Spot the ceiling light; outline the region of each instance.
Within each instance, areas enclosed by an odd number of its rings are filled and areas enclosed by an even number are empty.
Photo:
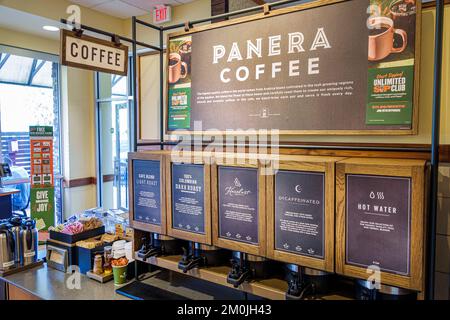
[[[44,30],[54,32],[59,31],[59,28],[54,26],[46,25],[47,26],[43,26],[43,28]]]

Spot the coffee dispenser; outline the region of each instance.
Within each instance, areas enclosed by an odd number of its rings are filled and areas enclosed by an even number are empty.
[[[10,229],[14,236],[15,244],[15,252],[14,254],[15,258],[14,260],[16,265],[20,264],[22,252],[20,244],[20,233],[22,226],[22,222],[23,224],[22,218],[18,217],[13,217],[9,220],[10,228]]]
[[[244,282],[251,279],[266,279],[270,278],[276,274],[278,270],[278,266],[276,262],[263,257],[236,251],[232,252],[231,266],[231,270],[227,276],[227,282],[237,288]]]
[[[210,165],[205,162],[204,155],[200,152],[185,152],[174,162],[171,156],[166,158],[166,175],[167,179],[166,190],[166,194],[168,199],[167,206],[167,224],[168,234],[173,237],[187,241],[187,245],[183,247],[183,254],[181,259],[178,264],[178,268],[185,273],[192,269],[209,266],[215,266],[226,264],[229,258],[229,253],[222,249],[212,245],[211,210],[211,203],[210,188],[211,182]]]
[[[9,270],[15,267],[14,255],[16,250],[15,246],[15,242],[14,235],[11,231],[6,223],[2,223],[0,226],[0,270],[4,271]]]
[[[24,221],[20,235],[21,260],[21,265],[25,266],[37,262],[38,244],[38,232],[35,226],[35,221],[31,219]]]
[[[169,153],[166,151],[152,151],[148,152],[129,153],[130,193],[130,223],[139,239],[136,243],[135,249],[137,258],[145,262],[152,257],[163,255],[168,255],[179,254],[181,250],[180,241],[167,235],[166,221],[165,182],[165,157]]]
[[[270,273],[272,263],[266,258],[266,212],[264,203],[266,178],[263,172],[262,160],[261,155],[224,153],[226,154],[216,154],[211,167],[211,178],[213,225],[213,244],[219,247],[233,251],[233,256],[231,260],[231,270],[227,277],[227,282],[238,288],[245,281],[255,278],[266,278]]]

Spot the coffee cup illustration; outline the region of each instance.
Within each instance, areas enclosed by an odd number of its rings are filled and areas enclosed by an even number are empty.
[[[406,31],[408,35],[408,45],[414,48],[415,43],[415,39],[416,17],[416,4],[414,0],[394,0],[391,4],[389,8],[389,14],[393,21],[395,29],[401,29]]]
[[[368,19],[369,33],[368,56],[368,61],[378,61],[384,59],[393,53],[401,53],[407,48],[407,32],[401,29],[395,29],[393,20],[387,17],[373,17]],[[399,47],[395,47],[394,42],[394,35],[396,34],[402,37],[402,45]]]
[[[191,53],[192,41],[189,40],[184,42],[180,45],[178,52],[180,55],[182,61],[186,63],[188,68],[188,72],[190,71],[191,57]]]
[[[187,75],[188,71],[187,66],[187,64],[181,60],[181,56],[177,53],[170,53],[169,58],[169,83],[173,84],[178,82],[180,79],[184,79]]]

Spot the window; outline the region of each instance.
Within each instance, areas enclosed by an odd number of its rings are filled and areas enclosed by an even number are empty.
[[[13,210],[29,213],[30,191],[29,181],[30,167],[30,151],[29,126],[38,125],[53,126],[54,140],[55,207],[56,221],[62,222],[62,188],[60,138],[60,114],[59,65],[57,56],[0,45],[0,120],[1,152],[2,162],[8,162],[12,167],[14,176],[3,180],[3,185],[17,187],[21,192],[13,197]]]
[[[115,75],[102,73],[96,73],[96,94],[97,134],[97,153],[98,175],[100,183],[97,184],[98,192],[98,204],[105,209],[128,209],[128,153],[130,150],[131,141],[130,128],[130,113],[132,102],[132,98],[129,94],[131,91],[129,77]]]

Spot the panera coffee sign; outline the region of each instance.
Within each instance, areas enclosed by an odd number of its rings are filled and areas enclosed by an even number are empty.
[[[121,75],[126,76],[128,69],[128,47],[123,45],[84,35],[77,35],[76,32],[65,30],[61,30],[61,64],[68,66],[96,71]]]
[[[416,12],[420,12],[420,4],[405,0],[350,0],[346,1],[317,1],[318,5],[308,4],[276,10],[268,15],[256,15],[237,22],[229,21],[226,26],[216,27],[212,24],[189,32],[170,36],[167,73],[168,90],[168,131],[178,130],[201,131],[236,129],[280,129],[286,133],[328,131],[357,133],[363,130],[363,134],[389,130],[413,133],[414,74],[416,62],[415,42],[416,30]],[[202,121],[202,128],[193,127],[195,121]]]

